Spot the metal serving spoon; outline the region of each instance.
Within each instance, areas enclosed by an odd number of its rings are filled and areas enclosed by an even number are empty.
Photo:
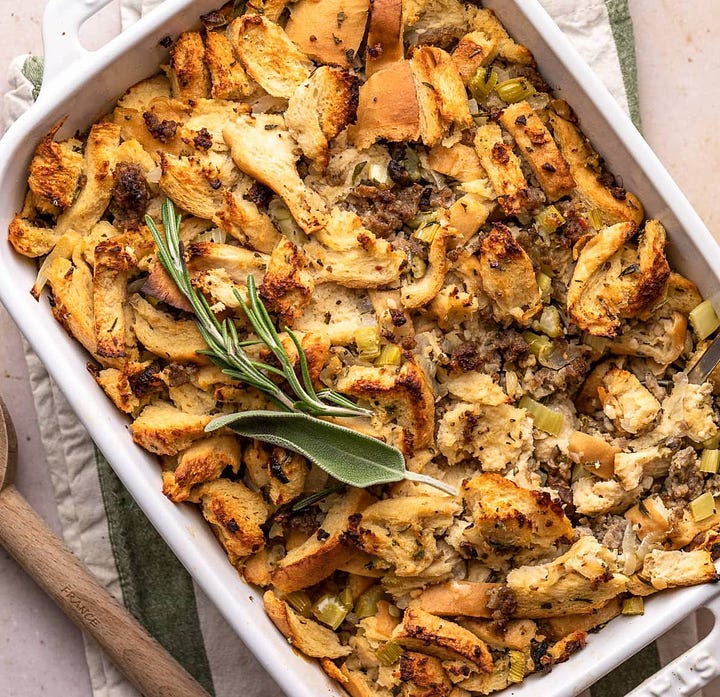
[[[72,621],[95,638],[115,664],[145,697],[208,697],[207,693],[143,627],[135,618],[106,591],[30,506],[13,484],[17,460],[17,438],[8,410],[0,396],[0,543],[45,592],[49,594]]]
[[[719,332],[706,349],[695,365],[688,373],[688,379],[690,383],[700,384],[706,381],[715,368],[720,364],[720,334]]]

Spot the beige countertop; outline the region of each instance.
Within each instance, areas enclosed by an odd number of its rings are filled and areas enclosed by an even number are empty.
[[[641,109],[645,136],[711,230],[720,237],[720,209],[717,205],[715,169],[720,170],[720,131],[715,124],[720,108],[720,17],[715,0],[630,0],[636,31]],[[91,693],[80,634],[1,549],[0,552],[0,693],[5,697],[89,697]],[[0,306],[0,388],[16,423],[20,448],[17,482],[19,489],[54,529],[58,530],[58,518],[35,419],[19,333]],[[46,0],[0,0],[0,16],[5,33],[0,49],[0,65],[7,65],[12,57],[23,52],[41,53],[40,20]],[[112,33],[119,24],[115,2],[83,32],[96,45]],[[0,76],[0,91],[8,88],[4,76]]]

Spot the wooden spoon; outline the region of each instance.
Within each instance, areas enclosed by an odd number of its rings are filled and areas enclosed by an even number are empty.
[[[117,666],[145,697],[208,697],[207,693],[190,675],[142,626],[132,615],[107,592],[37,514],[13,485],[17,459],[17,443],[15,431],[6,407],[0,397],[0,543],[44,591],[48,593],[73,622],[94,637]]]

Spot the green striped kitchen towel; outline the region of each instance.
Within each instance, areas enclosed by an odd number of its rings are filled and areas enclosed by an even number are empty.
[[[26,355],[38,417],[66,542],[110,591],[119,598],[212,694],[223,697],[237,694],[240,689],[245,697],[281,695],[279,688],[267,675],[170,552],[104,460],[35,355],[28,348]],[[639,127],[639,113],[632,24],[626,0],[540,0]],[[670,637],[652,645],[591,689],[591,697],[619,697],[655,671],[663,660],[698,638],[692,619]],[[7,124],[32,102],[40,82],[38,59],[22,57],[11,66],[11,82],[16,88],[3,99],[3,118]],[[87,661],[95,697],[138,697],[136,692],[113,667],[91,639],[86,640]],[[120,6],[125,27],[162,0],[124,0]]]

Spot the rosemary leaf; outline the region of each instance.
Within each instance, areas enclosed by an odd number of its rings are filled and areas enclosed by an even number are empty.
[[[403,455],[399,450],[380,441],[347,428],[305,414],[264,411],[250,411],[217,417],[204,430],[211,431],[226,427],[245,437],[252,438],[288,449],[305,457],[339,481],[359,488],[410,479],[430,485],[452,495],[456,495],[457,491],[449,485],[433,478],[406,470]]]

